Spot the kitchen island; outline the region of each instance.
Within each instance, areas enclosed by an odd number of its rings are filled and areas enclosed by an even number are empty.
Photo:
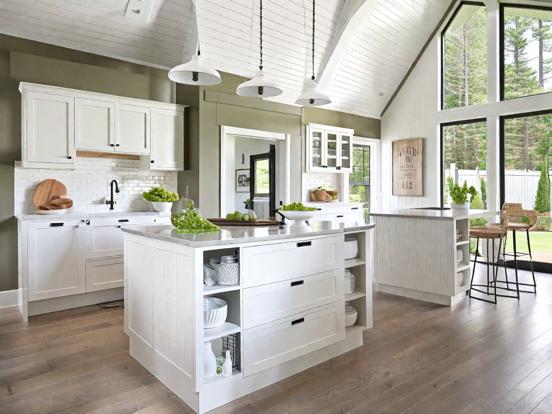
[[[470,219],[477,218],[493,219],[498,213],[485,210],[453,210],[445,208],[415,208],[411,209],[369,213],[376,223],[375,238],[375,277],[378,291],[449,306],[464,297],[464,293],[468,290],[470,281],[469,232]]]
[[[309,226],[223,227],[221,232],[197,234],[183,234],[168,226],[147,226],[122,229],[125,233],[125,331],[130,337],[130,354],[196,412],[205,412],[363,345],[363,331],[372,326],[372,296],[370,274],[370,233],[374,223],[356,223],[316,222]],[[236,284],[228,286],[206,286],[203,282],[203,267],[214,257],[237,255],[239,264],[239,278]],[[219,357],[227,348],[232,351],[233,370],[231,376],[204,377],[204,365],[206,342]],[[203,297],[216,297],[228,303],[228,315],[221,327],[204,328]],[[353,326],[345,327],[345,302],[356,308],[358,316]],[[354,275],[354,293],[344,294],[344,272],[347,267]],[[344,260],[346,241],[356,240],[358,256]]]

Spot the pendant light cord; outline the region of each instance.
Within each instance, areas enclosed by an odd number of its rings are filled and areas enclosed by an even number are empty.
[[[200,47],[199,28],[198,21],[196,0],[192,0],[192,8],[191,13],[192,11],[195,17],[195,25],[197,37],[197,55],[200,56],[201,54]]]
[[[260,63],[259,68],[262,72],[263,68],[263,0],[260,0]]]
[[[315,0],[313,0],[312,13],[312,76],[311,78],[314,82],[315,78],[315,73],[314,75],[315,70],[314,66],[315,56]]]

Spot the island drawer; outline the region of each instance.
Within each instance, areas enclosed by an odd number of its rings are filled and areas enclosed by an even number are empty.
[[[303,239],[290,242],[242,248],[241,260],[243,285],[244,288],[268,284],[328,271],[341,267],[343,262],[343,237],[335,236],[307,239]]]
[[[243,320],[244,328],[247,328],[270,322],[334,302],[343,298],[343,282],[342,269],[331,271],[271,284],[243,289]]]
[[[243,337],[243,368],[244,376],[248,376],[284,363],[293,359],[307,354],[335,343],[345,338],[344,308],[342,301],[306,312],[300,313],[281,321],[244,330]]]

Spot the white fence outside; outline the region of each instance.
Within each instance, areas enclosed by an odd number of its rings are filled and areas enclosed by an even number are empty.
[[[525,209],[533,209],[540,175],[540,172],[534,171],[507,170],[505,176],[505,202],[512,202],[521,203]],[[483,178],[486,180],[486,170],[458,170],[458,183],[463,184],[464,181],[467,181],[468,185],[472,185],[480,191],[480,179]],[[446,176],[450,176],[452,171],[446,170]]]

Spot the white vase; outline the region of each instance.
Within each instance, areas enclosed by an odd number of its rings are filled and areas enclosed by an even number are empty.
[[[471,203],[467,202],[463,204],[451,203],[451,208],[454,210],[464,211],[468,211],[470,208],[470,204]]]
[[[204,343],[203,357],[204,375],[207,379],[216,375],[217,366],[216,357],[212,349],[211,342],[208,341]]]
[[[222,368],[222,374],[223,376],[228,377],[232,375],[232,361],[230,355],[230,351],[227,350],[226,353],[224,362]]]
[[[168,213],[170,212],[172,208],[173,202],[152,202],[153,209],[158,212],[164,213]]]

